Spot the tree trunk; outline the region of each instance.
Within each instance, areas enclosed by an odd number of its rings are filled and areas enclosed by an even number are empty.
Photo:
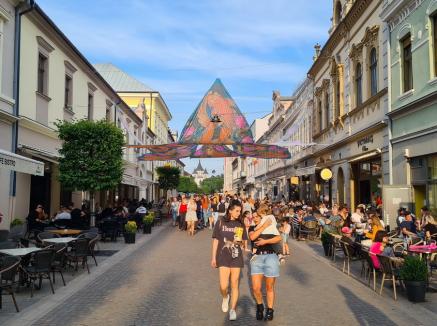
[[[90,226],[93,227],[95,226],[95,193],[94,191],[90,191]]]

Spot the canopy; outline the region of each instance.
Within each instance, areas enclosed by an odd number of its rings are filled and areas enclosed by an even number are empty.
[[[275,145],[259,144],[255,144],[253,138],[249,125],[234,101],[225,88],[220,79],[216,79],[195,110],[188,120],[183,129],[180,138],[177,143],[158,145],[130,145],[126,147],[135,148],[147,148],[150,152],[139,157],[139,160],[173,160],[186,157],[201,158],[230,157],[250,157],[287,159],[291,156],[287,148]]]

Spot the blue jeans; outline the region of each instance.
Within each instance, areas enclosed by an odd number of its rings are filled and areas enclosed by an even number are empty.
[[[263,275],[266,277],[279,277],[279,257],[275,254],[266,254],[264,255],[254,255],[250,261],[251,275]]]
[[[176,211],[172,211],[172,214],[173,222],[176,222],[177,220],[177,212]]]

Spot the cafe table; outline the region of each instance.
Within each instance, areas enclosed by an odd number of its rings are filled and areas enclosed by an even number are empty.
[[[48,230],[48,232],[62,236],[62,237],[67,236],[72,236],[80,234],[80,233],[84,231],[81,230],[75,229],[60,229],[56,230]]]
[[[40,248],[35,247],[32,247],[28,248],[20,248],[6,249],[2,249],[1,248],[0,253],[15,256],[25,256],[33,252],[43,250]]]
[[[77,240],[77,238],[71,237],[64,237],[60,238],[54,238],[44,239],[43,242],[46,243],[54,244],[58,244],[63,243],[61,244],[66,244],[73,241]]]

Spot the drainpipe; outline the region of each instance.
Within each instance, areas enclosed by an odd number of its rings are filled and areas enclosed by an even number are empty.
[[[15,117],[19,117],[19,87],[21,47],[20,45],[21,41],[21,16],[33,10],[35,6],[35,0],[27,0],[22,2],[15,7],[15,15],[14,38],[14,60],[13,83],[13,99],[15,100],[15,104],[13,106],[13,114]],[[19,130],[18,120],[12,124],[12,141],[11,145],[13,153],[16,153],[18,148],[18,128]],[[12,171],[10,179],[10,196],[15,198],[16,194],[16,172]]]

